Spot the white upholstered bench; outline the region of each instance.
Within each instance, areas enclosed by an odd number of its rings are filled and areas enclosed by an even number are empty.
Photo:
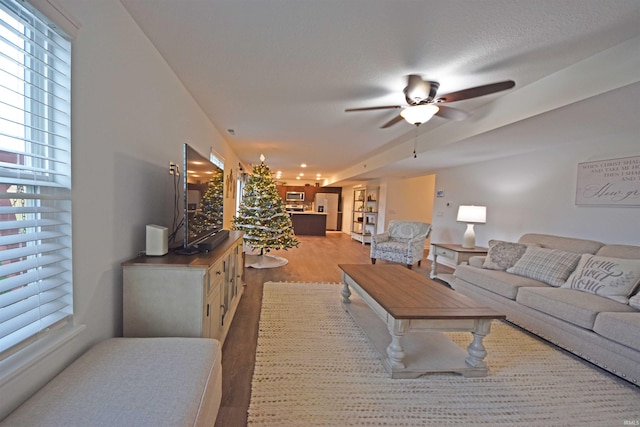
[[[81,356],[1,422],[0,426],[204,426],[214,426],[221,399],[221,350],[218,340],[194,338],[113,338],[98,344]]]

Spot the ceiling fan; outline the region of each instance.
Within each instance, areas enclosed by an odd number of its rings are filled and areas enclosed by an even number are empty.
[[[515,86],[515,82],[510,80],[479,86],[449,93],[445,95],[437,96],[437,91],[440,83],[433,81],[427,81],[417,75],[409,75],[407,85],[403,90],[408,106],[397,105],[357,108],[346,109],[345,112],[362,111],[386,109],[402,109],[399,115],[380,127],[387,128],[404,119],[408,122],[417,126],[429,120],[434,115],[452,120],[463,120],[471,115],[467,112],[451,107],[446,106],[441,104],[478,97],[510,89]]]

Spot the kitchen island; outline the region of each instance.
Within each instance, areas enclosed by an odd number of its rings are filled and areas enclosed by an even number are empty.
[[[299,212],[290,212],[294,231],[296,235],[326,236],[326,225],[327,213],[308,211],[303,211]]]

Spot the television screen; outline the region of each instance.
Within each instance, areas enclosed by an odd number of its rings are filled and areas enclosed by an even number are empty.
[[[224,177],[224,171],[187,144],[184,145],[184,249],[194,246],[222,230],[223,224]]]

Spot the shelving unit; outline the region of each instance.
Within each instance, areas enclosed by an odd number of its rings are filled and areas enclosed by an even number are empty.
[[[375,234],[378,217],[378,187],[360,187],[354,189],[354,194],[352,210],[351,238],[359,241],[364,244],[370,243],[372,234]]]

